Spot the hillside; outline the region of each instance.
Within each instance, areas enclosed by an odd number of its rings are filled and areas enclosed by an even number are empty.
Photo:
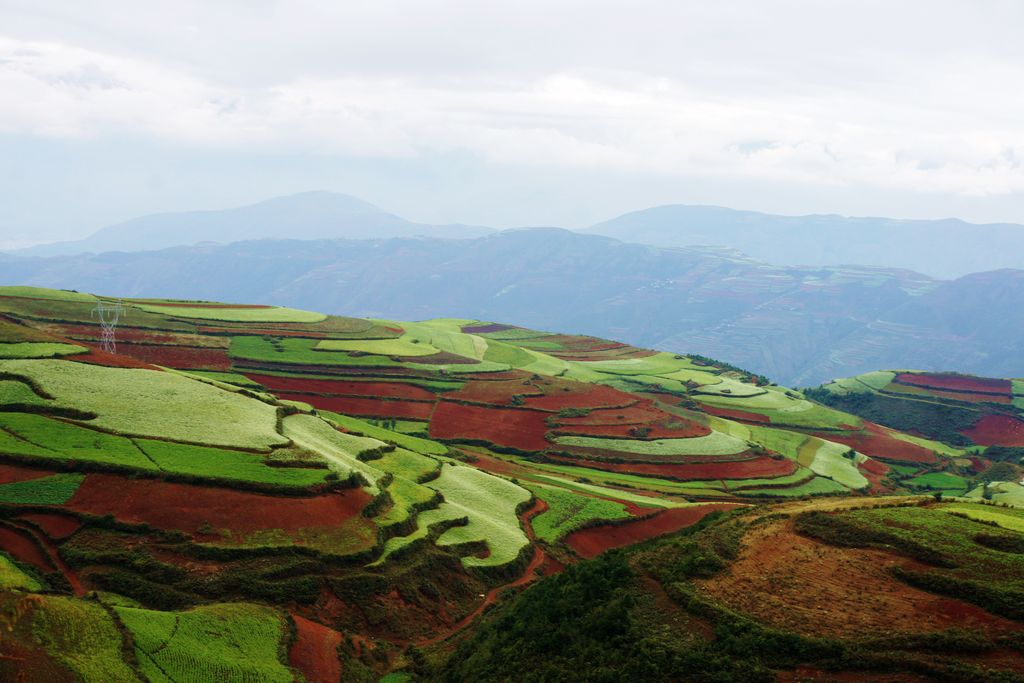
[[[908,477],[895,473],[903,485],[930,490],[943,490],[950,493],[1012,504],[1024,503],[1024,489],[1021,485],[1024,461],[1024,380],[985,378],[953,373],[928,373],[912,371],[878,371],[836,381],[806,392],[820,402],[878,422],[892,428],[905,430],[953,445],[970,459],[972,472],[981,472],[981,476],[968,481],[947,473]]]
[[[643,599],[605,607],[619,592],[602,592],[565,613],[593,619],[626,647],[638,633],[615,624],[628,613],[674,629],[654,650],[675,658],[662,676],[689,662],[735,674],[834,669],[926,672],[915,653],[958,638],[941,617],[909,627],[890,656],[853,660],[874,639],[891,636],[891,625],[867,619],[838,645],[806,641],[814,604],[801,604],[802,619],[776,621],[808,576],[785,578],[789,593],[777,596],[759,584],[743,604],[729,602],[735,591],[715,588],[695,604],[676,582],[715,577],[746,557],[739,536],[782,528],[748,523],[771,503],[799,502],[783,510],[831,509],[847,498],[874,506],[876,494],[904,493],[916,486],[907,476],[963,479],[965,489],[993,466],[996,455],[912,435],[824,405],[734,366],[704,358],[652,351],[594,337],[549,333],[485,320],[435,319],[420,322],[351,318],[267,305],[137,299],[125,300],[113,349],[103,351],[96,307],[114,302],[67,290],[0,288],[0,585],[7,630],[0,638],[0,677],[22,671],[29,680],[338,680],[373,680],[390,671],[448,680],[503,679],[500,656],[482,662],[479,652],[499,651],[527,638],[524,663],[550,647],[543,628],[528,635],[506,629],[557,587],[605,574]],[[967,654],[934,666],[1007,668],[1002,652],[1020,647],[1018,614],[1005,607],[1017,585],[980,585],[960,610],[984,625]],[[688,528],[705,519],[716,553],[696,553],[706,541],[656,541],[622,558],[603,554]],[[950,578],[896,574],[889,584],[947,596]],[[921,557],[919,546],[864,532],[851,545],[883,546]],[[1014,513],[1000,511],[998,548],[1019,542]],[[856,560],[865,580],[878,574],[851,550],[835,550],[840,567]],[[782,650],[737,635],[759,629],[789,644]],[[745,614],[710,642],[711,625],[727,614]],[[994,510],[978,505],[950,510],[992,521]],[[800,532],[846,547],[818,523]],[[953,574],[975,586],[983,566]],[[964,525],[933,501],[938,520]]]
[[[172,296],[185,299],[248,300],[360,316],[418,319],[446,316],[499,320],[532,328],[569,331],[622,340],[643,347],[723,358],[786,384],[807,386],[884,367],[950,368],[991,376],[1024,375],[1024,326],[1016,312],[1024,298],[1024,271],[998,271],[942,283],[908,271],[867,268],[787,268],[772,266],[724,250],[662,249],[553,229],[508,231],[472,240],[408,239],[353,241],[258,241],[127,254],[50,258],[16,258],[4,263],[6,282],[120,293],[127,296]]]
[[[1024,226],[1017,224],[973,224],[955,219],[931,220],[905,220],[876,217],[850,217],[830,215],[783,216],[711,206],[666,205],[629,213],[588,228],[586,232],[665,247],[681,247],[697,245],[724,246],[740,250],[759,260],[789,266],[859,264],[869,266],[914,270],[938,278],[957,278],[971,273],[1006,268],[1024,269]]]
[[[27,256],[52,256],[119,251],[128,252],[158,249],[209,242],[225,244],[244,240],[289,238],[294,239],[354,239],[423,236],[459,238],[476,237],[492,232],[487,228],[457,225],[434,226],[415,223],[380,209],[369,203],[345,194],[317,191],[275,198],[235,209],[164,213],[144,216],[106,227],[83,239],[29,247],[15,252]]]

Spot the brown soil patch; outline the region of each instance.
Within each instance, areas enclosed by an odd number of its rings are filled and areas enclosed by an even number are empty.
[[[296,628],[296,639],[289,651],[289,664],[301,672],[308,683],[337,683],[341,678],[342,670],[337,651],[342,639],[341,633],[298,615],[292,615]]]
[[[50,539],[59,540],[66,538],[76,532],[82,525],[81,521],[73,516],[56,513],[31,513],[21,515],[20,519],[30,522],[41,529]]]
[[[984,631],[1017,631],[1021,626],[966,603],[930,594],[898,581],[889,573],[893,567],[926,568],[918,563],[880,550],[835,547],[814,541],[793,532],[791,519],[767,523],[748,532],[739,558],[725,571],[712,579],[695,582],[701,592],[732,608],[772,626],[810,636],[848,637],[852,634],[876,632],[929,632],[953,628],[976,629]]]
[[[147,523],[158,528],[179,530],[195,534],[200,526],[207,524],[216,529],[224,528],[243,533],[267,529],[290,531],[307,528],[336,527],[359,514],[372,498],[359,488],[306,498],[272,496],[227,489],[179,484],[153,480],[133,480],[106,474],[89,474],[66,505],[69,509],[96,515],[112,514],[121,521],[132,523]]]
[[[31,480],[53,475],[55,472],[14,465],[1,464],[0,467],[0,484],[4,484],[17,482]]]
[[[713,504],[667,509],[645,519],[639,519],[618,524],[608,524],[590,527],[574,532],[565,538],[565,543],[583,558],[589,559],[597,556],[609,549],[623,547],[683,529],[696,523],[712,512],[729,510],[739,505],[726,503],[724,504]]]

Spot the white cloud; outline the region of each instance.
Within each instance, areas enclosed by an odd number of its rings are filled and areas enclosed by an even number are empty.
[[[0,38],[0,133],[60,139],[148,138],[196,148],[414,159],[435,153],[468,152],[496,165],[602,169],[667,176],[765,180],[834,188],[853,187],[983,197],[1024,191],[1024,90],[1024,62],[1013,27],[1023,13],[1012,3],[992,2],[986,10],[936,9],[932,3],[829,2],[779,1],[770,12],[763,3],[637,3],[627,10],[611,2],[529,3],[499,7],[460,2],[401,3],[383,0],[379,3],[214,4],[186,1],[140,9],[116,2],[39,14],[27,3],[10,17],[8,37]]]

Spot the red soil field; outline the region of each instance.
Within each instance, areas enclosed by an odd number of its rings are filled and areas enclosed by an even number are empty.
[[[119,347],[119,353],[109,353],[93,347],[88,353],[75,355],[66,357],[66,360],[110,367],[157,369],[153,365],[122,354]]]
[[[296,638],[289,651],[289,664],[300,671],[309,683],[336,683],[341,680],[342,669],[337,650],[342,640],[341,633],[315,622],[293,613],[292,617],[296,628]]]
[[[429,420],[434,409],[434,404],[430,402],[418,402],[388,399],[376,399],[368,397],[354,397],[334,396],[328,397],[310,394],[275,392],[280,399],[300,401],[308,403],[319,409],[355,416],[423,420]]]
[[[116,336],[119,342],[123,341],[154,344],[219,348],[227,348],[230,340],[210,336],[185,333],[177,333],[164,330],[136,328],[117,327]],[[101,335],[101,328],[97,325],[51,324],[45,328],[55,330],[66,336],[74,338],[81,337],[90,340],[98,340]]]
[[[651,517],[627,522],[615,525],[603,525],[590,527],[571,533],[565,540],[566,544],[582,557],[588,559],[595,557],[607,550],[625,546],[666,534],[671,533],[695,524],[712,512],[729,510],[739,505],[725,502],[724,504],[702,505],[664,510]]]
[[[1024,422],[1007,415],[994,414],[985,416],[973,428],[960,432],[977,444],[987,446],[995,445],[1000,446],[1024,447]]]
[[[641,358],[657,355],[657,351],[625,347],[606,351],[588,352],[549,351],[549,354],[560,359],[569,361],[592,362],[606,360],[617,360]]]
[[[703,411],[715,416],[746,422],[762,424],[770,424],[770,418],[760,414],[737,409],[723,408],[706,404],[702,404]]]
[[[25,467],[16,465],[0,464],[0,484],[11,483],[30,480],[53,475],[54,472]]]
[[[581,383],[545,383],[540,385],[545,395],[541,396],[528,397],[524,405],[532,408],[556,411],[566,408],[599,408],[606,407],[611,408],[629,406],[636,403],[637,399],[630,394],[600,385]]]
[[[49,538],[59,540],[69,536],[79,529],[82,525],[81,521],[74,517],[69,515],[54,513],[30,513],[21,515],[19,518],[32,523],[41,529]]]
[[[621,424],[617,425],[603,425],[559,426],[553,431],[559,435],[570,435],[589,436],[609,438],[638,438],[634,431],[639,426],[634,424]],[[649,430],[643,439],[681,438],[689,438],[702,435],[694,433],[693,423],[683,420],[679,421],[684,423],[683,427],[675,428],[664,426],[659,423],[642,425]]]
[[[329,337],[328,333],[306,330],[273,329],[248,327],[244,328],[230,328],[202,326],[197,328],[200,332],[207,334],[220,334],[232,336],[268,336],[287,337],[324,338]]]
[[[477,360],[444,351],[438,351],[440,352],[425,356],[404,357],[396,354],[391,354],[390,357],[399,358],[403,358],[407,361],[419,364],[436,365],[454,364],[463,365],[479,364]]]
[[[0,548],[19,561],[35,566],[45,574],[55,570],[47,555],[35,544],[28,532],[19,531],[6,527],[0,526]]]
[[[747,460],[717,463],[677,464],[623,463],[592,461],[587,461],[557,456],[549,456],[554,460],[560,463],[587,467],[605,471],[665,477],[684,481],[729,479],[770,478],[790,475],[796,471],[798,465],[793,461],[784,458],[776,459],[766,456],[760,456]]]
[[[865,421],[863,430],[836,432],[811,432],[816,436],[847,445],[856,450],[874,458],[900,462],[923,463],[937,462],[937,458],[932,450],[895,438],[884,427]]]
[[[177,369],[187,369],[222,371],[229,371],[231,367],[231,361],[225,349],[166,345],[157,344],[153,345],[126,343],[117,345],[119,353],[147,363]]]
[[[491,323],[493,324],[473,325],[462,326],[461,330],[463,333],[472,334],[482,334],[498,332],[515,328],[506,324]]]
[[[509,406],[513,396],[542,396],[542,391],[529,383],[528,379],[517,378],[509,380],[494,381],[472,380],[468,382],[459,390],[445,395],[445,400],[464,401],[474,403],[482,403],[501,406]]]
[[[438,403],[431,420],[429,433],[431,438],[481,440],[497,445],[528,451],[544,450],[550,445],[545,438],[547,427],[545,422],[546,414],[539,411],[505,408],[492,408],[460,404],[442,400]]]
[[[297,374],[337,375],[344,377],[387,377],[414,378],[436,380],[437,376],[430,371],[419,371],[404,367],[361,367],[282,363],[267,361],[251,361],[243,359],[234,359],[234,367],[246,370],[250,369],[258,373],[268,371]]]
[[[290,531],[306,528],[335,527],[358,515],[372,498],[359,488],[307,498],[271,496],[229,489],[197,486],[142,479],[133,480],[106,474],[89,474],[74,495],[64,506],[71,510],[96,515],[112,514],[119,520],[130,523],[147,523],[159,528],[173,529],[195,534],[199,527],[207,523],[216,529],[225,528],[244,533],[267,529]]]
[[[274,392],[278,391],[332,395],[364,396],[396,398],[411,400],[423,400],[433,402],[436,398],[435,394],[423,388],[398,382],[347,381],[341,380],[329,380],[295,377],[284,377],[251,373],[244,373],[247,377]]]
[[[231,304],[209,303],[171,302],[150,302],[134,301],[131,303],[138,303],[144,305],[150,305],[164,307],[199,308],[204,309],[239,309],[243,310],[250,309],[262,309],[273,308],[269,305],[247,304]]]
[[[1012,391],[1012,384],[1009,380],[988,378],[971,377],[948,374],[923,374],[901,373],[894,379],[899,383],[916,386],[958,392],[969,392],[1011,395]]]

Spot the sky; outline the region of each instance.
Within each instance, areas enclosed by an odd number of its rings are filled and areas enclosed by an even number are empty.
[[[1016,0],[734,0],[699,2],[687,0],[516,0],[376,0],[372,2],[242,1],[0,0],[0,248],[83,236],[109,224],[152,212],[233,207],[280,195],[317,189],[350,193],[413,220],[424,222],[581,227],[629,211],[667,203],[710,204],[788,214],[826,213],[1024,223],[1024,4]]]

